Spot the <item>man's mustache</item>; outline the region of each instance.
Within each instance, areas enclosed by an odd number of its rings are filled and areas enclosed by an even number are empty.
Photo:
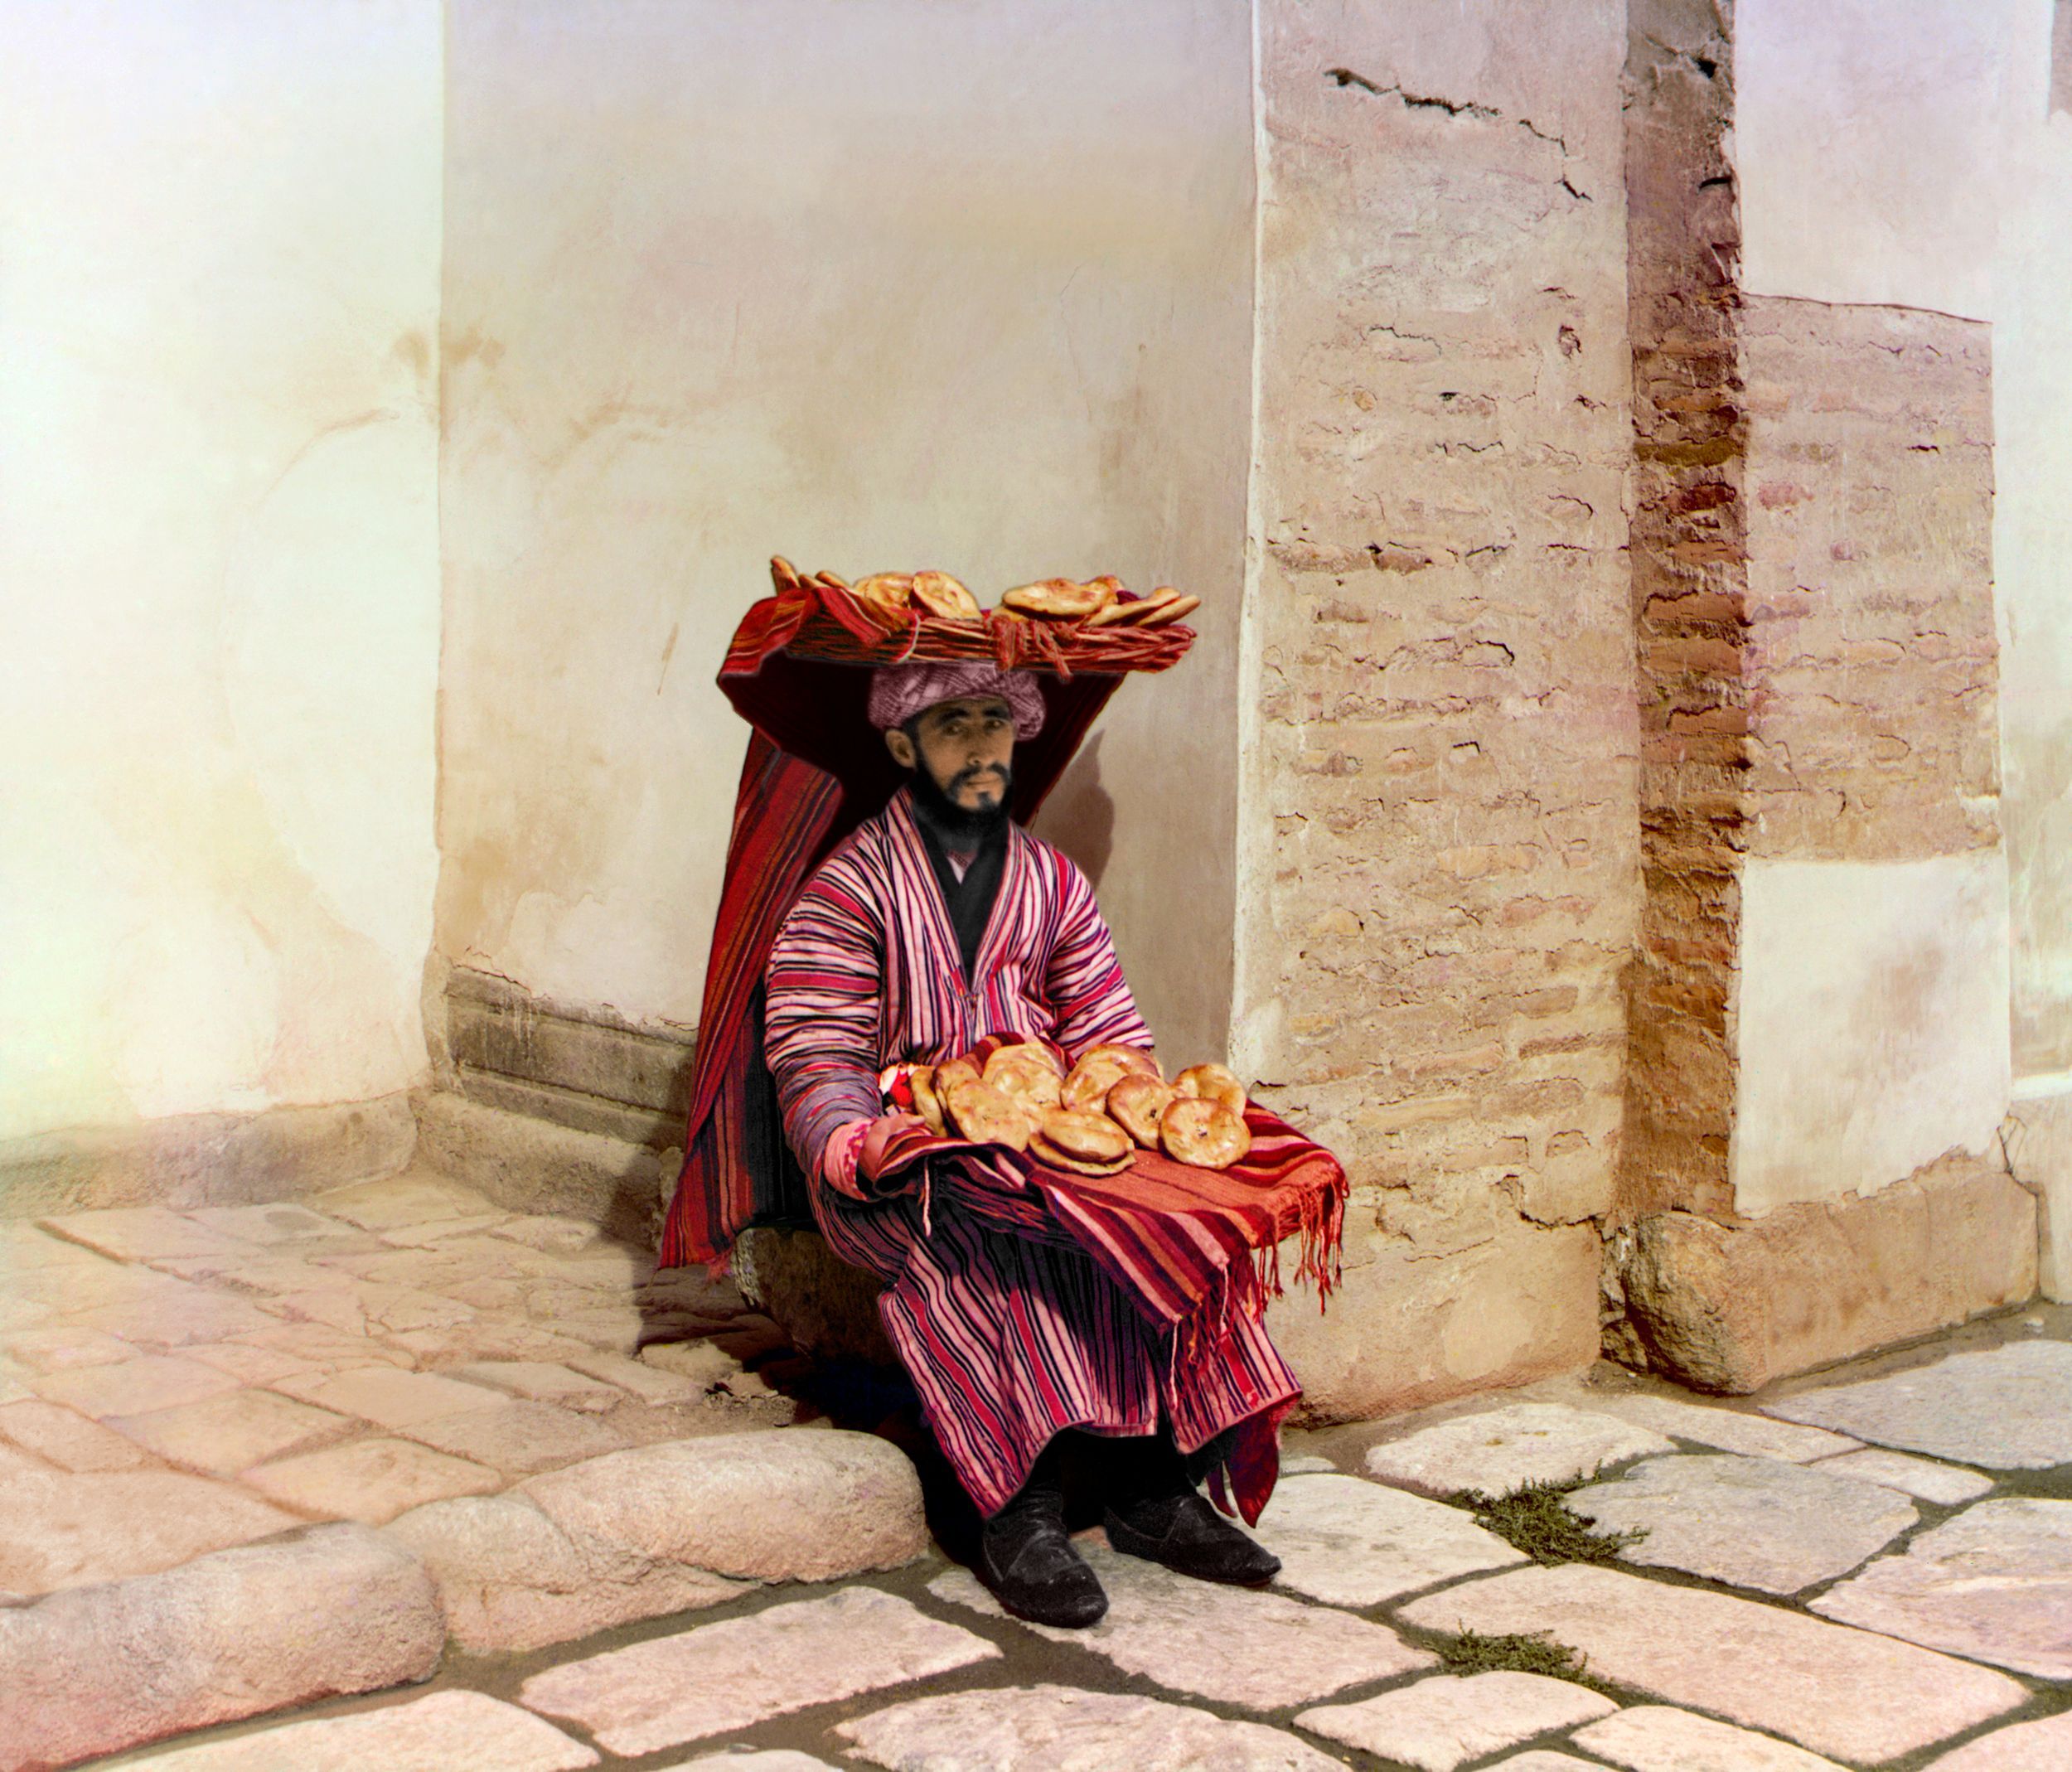
[[[1005,792],[1011,784],[1011,771],[1002,766],[975,764],[968,766],[952,777],[945,790],[946,793],[953,794],[964,787],[975,784],[982,777],[995,777],[998,778],[1002,793]]]

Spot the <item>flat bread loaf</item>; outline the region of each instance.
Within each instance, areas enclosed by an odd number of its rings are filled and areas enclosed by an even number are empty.
[[[1109,605],[1116,593],[1105,583],[1080,583],[1068,579],[1054,579],[1018,587],[1005,593],[1001,600],[1004,608],[1021,612],[1058,619],[1083,618]]]
[[[942,618],[955,620],[977,620],[984,613],[973,594],[962,583],[946,573],[925,569],[913,575],[910,588],[912,601],[931,614]]]
[[[1174,1101],[1160,1118],[1160,1141],[1167,1155],[1180,1162],[1212,1169],[1225,1169],[1249,1153],[1252,1139],[1241,1116],[1216,1101],[1184,1097]]]
[[[913,586],[913,576],[902,574],[874,574],[857,581],[851,588],[856,597],[888,609],[904,612],[910,605]]]
[[[1110,1162],[1090,1162],[1070,1155],[1038,1133],[1031,1137],[1027,1154],[1050,1168],[1092,1177],[1106,1177],[1118,1174],[1128,1168],[1133,1157],[1129,1155]]]
[[[1082,1062],[1097,1058],[1112,1058],[1121,1063],[1126,1068],[1157,1077],[1163,1075],[1154,1053],[1144,1048],[1120,1043],[1105,1043],[1092,1047],[1082,1055]]]
[[[916,1066],[909,1073],[909,1087],[914,1099],[917,1112],[936,1136],[946,1136],[947,1125],[942,1102],[934,1085],[935,1072],[932,1066]]]
[[[959,1080],[951,1085],[942,1097],[947,1116],[964,1138],[976,1143],[1000,1144],[1019,1152],[1027,1150],[1031,1129],[1030,1119],[1022,1108],[1001,1092],[982,1082]]]
[[[1139,1146],[1147,1149],[1159,1149],[1161,1116],[1178,1097],[1174,1087],[1158,1077],[1132,1071],[1123,1075],[1109,1090],[1105,1104],[1107,1115],[1126,1130]]]
[[[1239,1079],[1225,1067],[1212,1063],[1189,1067],[1174,1080],[1179,1094],[1184,1097],[1197,1097],[1218,1102],[1242,1118],[1247,1099],[1246,1091]]]
[[[1131,1140],[1127,1133],[1106,1116],[1097,1112],[1053,1107],[1038,1116],[1036,1130],[1046,1141],[1065,1154],[1086,1162],[1106,1163],[1125,1159],[1130,1154]]]
[[[1082,1058],[1064,1081],[1061,1097],[1063,1106],[1072,1109],[1100,1109],[1113,1084],[1132,1069],[1114,1056],[1089,1053]]]

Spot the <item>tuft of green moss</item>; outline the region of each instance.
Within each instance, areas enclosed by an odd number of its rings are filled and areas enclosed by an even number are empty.
[[[1464,1629],[1457,1634],[1439,1640],[1434,1646],[1447,1673],[1465,1676],[1492,1671],[1518,1671],[1588,1683],[1586,1659],[1581,1652],[1553,1639],[1548,1631],[1490,1634]]]
[[[1568,1508],[1566,1496],[1585,1479],[1579,1478],[1561,1483],[1533,1483],[1510,1494],[1494,1498],[1479,1491],[1462,1491],[1453,1498],[1455,1504],[1471,1509],[1476,1522],[1543,1566],[1576,1562],[1599,1564],[1615,1561],[1621,1552],[1645,1537],[1644,1530],[1606,1532],[1597,1529]]]

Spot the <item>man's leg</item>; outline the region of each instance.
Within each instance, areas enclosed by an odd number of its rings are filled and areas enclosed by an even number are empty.
[[[1119,1552],[1152,1560],[1189,1576],[1234,1586],[1263,1586],[1280,1570],[1280,1560],[1233,1523],[1219,1515],[1189,1479],[1184,1460],[1164,1428],[1155,1435],[1110,1440],[1105,1523],[1109,1542]]]
[[[1032,1622],[1063,1628],[1081,1628],[1095,1623],[1107,1611],[1108,1600],[1097,1576],[1075,1549],[1066,1530],[1058,1440],[1053,1439],[1039,1455],[1022,1489],[984,1523],[976,1571],[1007,1611]]]

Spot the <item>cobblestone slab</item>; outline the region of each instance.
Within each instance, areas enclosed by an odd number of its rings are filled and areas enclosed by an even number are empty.
[[[1619,1554],[1628,1562],[1677,1569],[1739,1587],[1788,1595],[1853,1569],[1915,1523],[1920,1517],[1910,1502],[1890,1489],[1779,1460],[1726,1455],[1681,1455],[1647,1460],[1618,1479],[1585,1487],[1570,1497],[1572,1510],[1606,1530],[1641,1530],[1646,1537]]]
[[[1601,1772],[1601,1763],[1595,1760],[1586,1761],[1568,1754],[1550,1750],[1531,1750],[1492,1764],[1488,1772]]]
[[[131,1440],[70,1410],[31,1397],[0,1407],[0,1436],[60,1469],[76,1473],[104,1472],[155,1468],[157,1461]]]
[[[451,1690],[370,1712],[347,1716],[307,1720],[227,1740],[178,1748],[137,1762],[138,1772],[572,1772],[598,1764],[598,1755],[533,1714],[477,1692]]]
[[[309,1203],[314,1209],[365,1230],[378,1232],[405,1225],[424,1224],[471,1217],[500,1220],[504,1215],[485,1196],[459,1184],[420,1171],[408,1171],[397,1176],[349,1185],[317,1196]]]
[[[137,1416],[109,1417],[107,1425],[171,1463],[229,1477],[264,1460],[309,1450],[360,1429],[357,1421],[264,1390],[247,1389]]]
[[[551,1404],[523,1400],[484,1389],[491,1407],[469,1407],[465,1411],[399,1427],[399,1432],[449,1455],[491,1466],[513,1475],[540,1472],[579,1460],[593,1459],[623,1448],[624,1439],[596,1419]]]
[[[2025,1498],[1982,1502],[1913,1541],[1902,1555],[1881,1559],[1813,1602],[1813,1610],[1828,1617],[2015,1670],[2053,1679],[2072,1678],[2072,1502]]]
[[[837,1733],[854,1744],[853,1757],[900,1772],[1341,1772],[1339,1763],[1281,1730],[1256,1723],[1226,1721],[1205,1711],[1164,1701],[1043,1686],[980,1691],[914,1700],[837,1726]]]
[[[705,1755],[691,1760],[673,1762],[656,1772],[837,1772],[827,1762],[789,1749],[759,1751],[738,1750]]]
[[[1591,1672],[1606,1680],[1788,1738],[1836,1759],[1876,1762],[1928,1746],[2007,1712],[2027,1701],[2025,1687],[1999,1673],[1914,1646],[1758,1602],[1593,1566],[1523,1569],[1478,1580],[1410,1604],[1399,1615],[1407,1622],[1438,1631],[1525,1632],[1543,1630],[1586,1655]]]
[[[114,1363],[72,1369],[36,1378],[33,1387],[45,1400],[64,1405],[97,1420],[137,1414],[224,1394],[240,1388],[237,1380],[208,1364],[174,1356],[148,1355]]]
[[[1364,1608],[1464,1575],[1511,1566],[1526,1561],[1523,1553],[1479,1527],[1460,1509],[1363,1479],[1334,1474],[1289,1477],[1278,1484],[1256,1533],[1284,1561],[1278,1585],[1331,1605]]]
[[[283,1506],[318,1518],[356,1520],[369,1525],[383,1525],[409,1510],[434,1501],[492,1493],[502,1488],[506,1479],[491,1469],[402,1439],[375,1438],[273,1461],[244,1472],[243,1484]]]
[[[355,1249],[365,1245],[365,1233],[343,1220],[295,1203],[281,1202],[245,1206],[192,1208],[182,1216],[210,1230],[244,1242],[268,1246],[293,1245],[305,1250],[335,1243]]]
[[[1387,1627],[1276,1595],[1221,1586],[1180,1576],[1155,1564],[1121,1556],[1096,1542],[1080,1546],[1110,1596],[1110,1610],[1098,1624],[1079,1631],[1023,1625],[1044,1638],[1092,1650],[1120,1668],[1172,1690],[1233,1706],[1267,1711],[1310,1701],[1353,1686],[1436,1666],[1436,1657],[1406,1644]],[[959,1568],[929,1584],[932,1595],[995,1619],[1008,1616],[971,1572]]]
[[[1298,1455],[1282,1459],[1280,1468],[1280,1475],[1284,1478],[1303,1475],[1337,1474],[1337,1466],[1328,1459],[1317,1455]]]
[[[1924,1772],[2061,1772],[2072,1765],[2072,1712],[2056,1716],[1993,1731],[1929,1762]]]
[[[433,1374],[372,1366],[341,1373],[307,1383],[284,1380],[277,1388],[327,1409],[358,1416],[394,1431],[404,1432],[421,1424],[450,1417],[470,1410],[491,1410],[508,1405],[510,1398],[492,1390]]]
[[[453,1376],[504,1392],[525,1400],[552,1403],[583,1413],[601,1413],[624,1400],[626,1393],[610,1383],[549,1361],[491,1360],[472,1363],[455,1368]]]
[[[241,1299],[181,1281],[169,1281],[179,1292],[156,1291],[135,1299],[114,1301],[73,1315],[70,1319],[78,1325],[104,1329],[129,1341],[173,1349],[192,1343],[222,1341],[266,1327],[276,1319],[269,1312]]]
[[[182,1350],[182,1357],[215,1368],[248,1386],[271,1387],[284,1378],[302,1376],[319,1370],[312,1362],[283,1352],[236,1341],[191,1344]]]
[[[159,1469],[88,1474],[15,1473],[0,1481],[0,1590],[31,1595],[163,1571],[203,1553],[246,1543],[302,1524],[303,1521],[234,1488],[194,1476]]]
[[[1372,1476],[1426,1495],[1441,1497],[1470,1489],[1499,1495],[1537,1482],[1561,1482],[1641,1456],[1675,1451],[1674,1443],[1654,1431],[1613,1417],[1557,1404],[1523,1403],[1455,1418],[1370,1450],[1365,1464]]]
[[[317,1527],[298,1538],[215,1552],[162,1573],[51,1595],[31,1605],[0,1608],[0,1772],[63,1765],[178,1733],[339,1694],[370,1691],[429,1677],[438,1663],[446,1634],[430,1581],[400,1547],[358,1525]]]
[[[240,1241],[162,1206],[91,1211],[39,1221],[43,1228],[80,1246],[120,1261],[148,1261],[159,1257],[206,1256],[235,1251]]]
[[[1982,1496],[1994,1487],[1993,1479],[1966,1468],[1874,1448],[1822,1461],[1816,1468],[1825,1472],[1880,1485],[1941,1506],[1955,1506]]]
[[[1764,1405],[1765,1414],[1828,1427],[1871,1442],[1995,1469],[2036,1469],[2072,1463],[2072,1344],[2035,1340],[1948,1357],[1935,1364],[1869,1380],[1805,1392]]]
[[[1315,1707],[1295,1716],[1295,1725],[1367,1753],[1406,1764],[1425,1772],[1452,1772],[1464,1763],[1539,1736],[1605,1716],[1617,1708],[1609,1698],[1571,1682],[1519,1672],[1491,1672],[1473,1676],[1434,1678],[1353,1704]]]
[[[1726,1452],[1798,1463],[1828,1458],[1855,1450],[1860,1443],[1827,1430],[1776,1420],[1764,1414],[1705,1405],[1647,1394],[1608,1397],[1593,1401],[1592,1408],[1666,1435]]]
[[[647,1402],[661,1404],[696,1402],[703,1394],[702,1387],[680,1375],[657,1369],[627,1355],[588,1349],[567,1357],[566,1363],[573,1370],[603,1380]]]
[[[519,1697],[529,1708],[579,1723],[614,1753],[637,1756],[754,1725],[772,1716],[1000,1658],[1000,1650],[970,1632],[927,1617],[908,1602],[875,1590],[856,1586],[821,1599],[777,1605],[748,1617],[707,1624],[549,1670],[525,1680]],[[1125,1755],[1111,1765],[1140,1764]]]
[[[111,1363],[135,1357],[138,1349],[119,1337],[101,1330],[63,1326],[11,1332],[0,1339],[0,1344],[12,1364],[30,1372],[46,1373],[75,1368]]]
[[[1635,1706],[1576,1732],[1575,1743],[1629,1772],[1847,1772],[1834,1761],[1784,1741],[1672,1707]]]

